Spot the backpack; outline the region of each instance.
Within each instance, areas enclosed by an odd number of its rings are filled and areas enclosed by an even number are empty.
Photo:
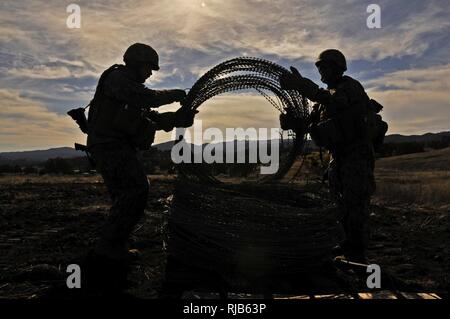
[[[384,139],[388,130],[388,124],[384,121],[379,113],[383,110],[383,106],[374,99],[370,99],[369,104],[369,109],[367,115],[365,119],[367,130],[367,135],[368,139],[372,142],[375,152],[379,152],[380,149],[384,141]]]

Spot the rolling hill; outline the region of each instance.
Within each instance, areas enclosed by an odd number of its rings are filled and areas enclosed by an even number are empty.
[[[0,164],[16,164],[21,165],[39,163],[47,160],[50,158],[54,158],[58,157],[63,158],[71,158],[84,156],[85,154],[70,147],[61,147],[57,148],[53,148],[45,150],[22,151],[14,152],[0,152]],[[444,139],[450,139],[450,132],[441,132],[439,133],[428,133],[421,135],[415,135],[407,136],[396,134],[386,136],[385,143],[423,142],[440,141]],[[173,145],[173,141],[169,141],[154,145],[152,146],[160,151],[169,151]],[[315,148],[314,147],[313,143],[309,141],[309,147]]]
[[[378,169],[406,171],[450,171],[450,148],[446,148],[444,149],[427,151],[427,152],[418,153],[402,155],[390,157],[382,158],[377,161],[376,165]]]

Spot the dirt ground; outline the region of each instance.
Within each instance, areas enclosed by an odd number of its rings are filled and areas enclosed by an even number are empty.
[[[0,181],[0,298],[24,298],[39,297],[51,286],[52,278],[58,279],[58,271],[64,271],[67,265],[77,261],[92,245],[96,238],[97,231],[106,217],[109,205],[108,195],[100,177],[96,176],[76,177],[55,176],[49,177],[27,176],[1,176]],[[371,214],[372,228],[372,239],[368,257],[370,261],[379,264],[382,269],[411,286],[425,292],[435,292],[447,298],[450,286],[450,255],[448,247],[450,218],[448,208],[435,209],[403,204],[394,206],[375,199]],[[163,243],[164,230],[167,226],[168,215],[167,198],[174,193],[174,179],[166,176],[150,176],[151,186],[148,207],[144,218],[133,233],[133,246],[140,249],[143,255],[142,260],[134,266],[130,278],[137,284],[128,292],[134,296],[144,298],[157,298],[161,286],[166,264],[166,248]]]
[[[0,298],[26,298],[43,295],[52,283],[48,278],[57,277],[58,270],[64,272],[70,263],[77,263],[95,242],[98,231],[105,219],[109,209],[109,198],[100,176],[80,177],[67,177],[63,176],[45,177],[3,176],[0,183],[0,275]],[[164,227],[164,216],[168,212],[163,202],[172,192],[173,183],[168,179],[157,179],[152,185],[145,217],[137,227],[133,235],[133,247],[141,249],[143,256],[142,262],[134,268],[131,277],[139,283],[139,291],[132,291],[137,297],[156,298],[156,290],[161,284],[161,276],[165,262],[161,227]],[[41,281],[41,277],[47,280]]]

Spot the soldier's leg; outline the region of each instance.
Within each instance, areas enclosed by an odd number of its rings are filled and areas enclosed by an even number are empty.
[[[330,193],[332,199],[335,203],[338,211],[338,222],[340,227],[341,233],[339,245],[336,249],[340,251],[343,246],[346,246],[346,240],[348,230],[346,226],[348,222],[346,222],[348,215],[343,199],[342,184],[340,174],[340,166],[339,162],[335,158],[331,158],[328,169],[328,177]]]
[[[342,163],[342,173],[343,199],[348,213],[346,221],[347,237],[348,242],[353,253],[357,255],[364,256],[366,250],[369,242],[370,233],[369,224],[369,212],[370,198],[375,189],[375,185],[373,173],[373,161],[369,158],[365,156],[353,156]]]
[[[149,187],[147,178],[142,164],[137,157],[136,151],[129,146],[121,145],[115,145],[113,146],[100,148],[94,151],[93,154],[97,164],[97,168],[101,174],[107,187],[113,201],[108,218],[102,230],[99,242],[96,248],[97,252],[110,256],[107,257],[118,258],[124,257],[127,253],[126,248],[126,243],[135,226],[141,218],[143,216],[147,201]]]

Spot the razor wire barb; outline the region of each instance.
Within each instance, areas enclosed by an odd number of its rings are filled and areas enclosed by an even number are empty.
[[[309,115],[309,105],[308,100],[295,90],[282,90],[279,83],[280,76],[289,71],[285,68],[273,62],[264,59],[251,57],[239,57],[222,62],[205,73],[192,87],[189,91],[183,105],[191,109],[198,109],[203,103],[217,95],[235,91],[254,89],[260,94],[275,108],[282,113],[288,110],[299,120],[306,119]],[[306,139],[306,133],[293,132],[291,135],[293,139],[293,146],[289,155],[284,163],[280,163],[280,167],[279,172],[265,180],[271,180],[278,179],[285,175],[296,159],[302,152]],[[201,173],[191,170],[191,173],[198,176]],[[183,165],[185,171],[187,166]]]

